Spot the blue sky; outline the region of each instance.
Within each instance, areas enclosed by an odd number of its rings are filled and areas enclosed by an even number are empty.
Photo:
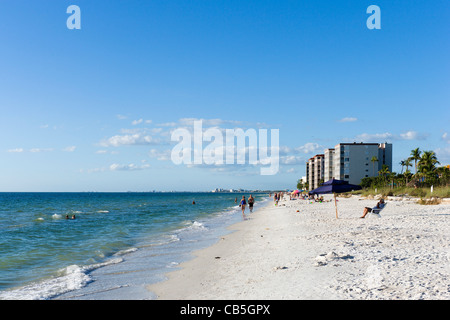
[[[0,8],[0,191],[96,191],[209,190],[215,188],[293,188],[297,179],[305,174],[305,162],[310,157],[341,142],[393,142],[394,171],[400,171],[399,161],[408,157],[411,149],[434,150],[442,164],[450,164],[450,62],[450,23],[450,4],[447,0],[425,1],[276,1],[272,0],[124,1],[51,0],[41,1],[1,0]],[[259,169],[250,165],[206,166],[174,165],[170,160],[170,151],[174,146],[169,133],[176,128],[189,126],[196,119],[203,119],[203,127],[280,129],[280,172],[272,176],[260,176]],[[373,4],[381,8],[381,30],[370,30],[366,27],[367,7]],[[69,30],[66,25],[68,5],[79,5],[81,12],[81,30]]]

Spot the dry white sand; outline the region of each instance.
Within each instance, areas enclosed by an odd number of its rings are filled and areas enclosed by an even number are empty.
[[[418,205],[414,200],[389,198],[380,218],[369,216],[364,219],[359,219],[365,206],[373,207],[377,202],[353,196],[352,198],[338,198],[339,219],[336,219],[334,202],[314,203],[304,200],[283,200],[277,207],[272,203],[252,214],[249,219],[232,226],[234,232],[221,238],[216,245],[195,252],[195,258],[180,265],[181,269],[167,275],[169,279],[147,287],[161,299],[220,299],[271,300],[288,299],[437,299],[450,299],[450,203],[435,205]]]

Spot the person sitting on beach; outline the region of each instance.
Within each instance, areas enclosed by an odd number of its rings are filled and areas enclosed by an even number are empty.
[[[363,216],[359,217],[361,218],[365,218],[365,216],[369,213],[373,211],[373,209],[382,209],[385,205],[384,199],[380,199],[380,200],[376,205],[374,208],[365,207],[363,212]]]

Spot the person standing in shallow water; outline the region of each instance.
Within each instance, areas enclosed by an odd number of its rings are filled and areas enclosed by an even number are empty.
[[[245,196],[242,196],[242,198],[240,202],[241,209],[242,211],[243,218],[245,221],[245,209],[246,203]]]
[[[254,199],[251,194],[249,198],[248,199],[249,210],[251,214],[253,210]]]

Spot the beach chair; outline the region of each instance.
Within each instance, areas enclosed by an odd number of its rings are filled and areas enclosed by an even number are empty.
[[[369,213],[370,218],[371,217],[375,217],[379,218],[381,217],[380,212],[386,207],[387,203],[383,203],[385,204],[380,208],[375,207],[371,209],[373,210]]]

